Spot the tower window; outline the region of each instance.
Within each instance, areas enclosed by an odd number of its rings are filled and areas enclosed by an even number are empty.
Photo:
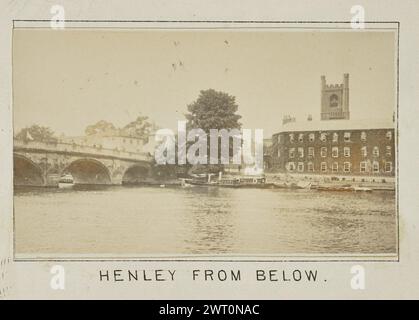
[[[289,134],[289,140],[291,143],[294,142],[294,134]]]
[[[392,172],[392,162],[387,162],[389,161],[385,162],[385,171],[388,172]]]
[[[387,131],[386,136],[387,139],[390,140],[392,139],[392,132],[391,131]]]
[[[338,133],[333,133],[333,142],[338,142]]]
[[[327,163],[326,162],[322,162],[321,165],[321,170],[322,172],[326,172],[327,170]]]
[[[379,147],[377,146],[376,145],[373,149],[373,156],[378,157],[379,155]]]
[[[332,172],[338,172],[338,163],[336,162],[335,161],[332,165]]]
[[[326,157],[327,155],[327,148],[326,147],[322,147],[321,150],[321,157]]]
[[[336,94],[332,94],[329,99],[329,103],[330,107],[338,107],[339,105],[339,98]]]
[[[332,157],[336,157],[334,158],[338,157],[338,147],[333,147],[332,150]]]
[[[326,133],[321,133],[320,138],[320,139],[322,142],[326,142]]]

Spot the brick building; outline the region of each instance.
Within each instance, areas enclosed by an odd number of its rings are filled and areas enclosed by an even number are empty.
[[[361,175],[394,176],[395,170],[395,137],[392,122],[385,122],[372,125],[368,123],[345,121],[334,122],[308,122],[303,124],[293,123],[284,126],[283,131],[273,135],[272,156],[271,162],[273,168],[283,172],[291,172],[344,175]]]
[[[373,119],[361,120],[349,120],[349,75],[345,74],[343,85],[325,85],[325,77],[321,78],[322,91],[321,106],[321,121],[312,121],[308,120],[303,122],[294,121],[284,123],[280,131],[272,136],[272,142],[270,164],[271,169],[278,172],[327,175],[334,176],[360,176],[395,177],[395,133],[393,120],[377,122]]]

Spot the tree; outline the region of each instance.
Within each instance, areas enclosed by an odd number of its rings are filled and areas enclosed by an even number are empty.
[[[235,97],[223,92],[212,89],[201,90],[198,99],[189,105],[187,106],[189,113],[185,115],[187,122],[188,129],[195,128],[201,128],[208,134],[210,129],[228,129],[226,130],[235,129],[240,129],[241,127],[239,120],[241,116],[237,114],[238,106],[235,101]]]
[[[16,139],[26,141],[52,142],[57,142],[58,139],[56,138],[54,133],[53,130],[48,127],[37,125],[35,124],[31,126],[21,129],[15,136]]]
[[[100,120],[102,121],[99,121],[95,124],[87,126],[85,130],[85,134],[89,136],[91,135],[100,134],[110,134],[110,135],[114,134],[118,131],[117,130],[113,124],[104,120]]]
[[[142,116],[140,115],[133,121],[129,123],[121,129],[122,133],[122,134],[128,136],[140,139],[143,139],[146,143],[148,140],[149,136],[156,126],[148,120],[150,119],[146,116]]]
[[[235,97],[224,92],[209,89],[207,90],[201,90],[198,99],[187,106],[189,113],[185,115],[187,122],[187,130],[201,128],[207,135],[210,133],[210,129],[215,129],[219,130],[223,129],[230,130],[235,129],[240,130],[241,126],[240,120],[241,116],[236,113],[238,110],[238,106],[235,100]],[[216,172],[224,167],[223,165],[206,165],[203,170],[210,172]],[[233,156],[233,138],[231,137],[229,142],[229,153],[230,157]],[[221,138],[219,138],[218,146],[218,159],[220,159],[221,151]],[[210,145],[208,142],[207,147],[207,156],[210,156]],[[195,166],[194,170],[199,170],[199,168]]]

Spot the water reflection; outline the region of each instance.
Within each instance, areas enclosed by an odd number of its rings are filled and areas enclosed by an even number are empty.
[[[125,254],[240,254],[373,253],[395,253],[397,240],[394,192],[357,193],[345,192],[321,192],[302,190],[233,189],[208,187],[178,188],[103,186],[79,186],[73,190],[33,188],[15,188],[15,199],[16,252],[20,253]]]

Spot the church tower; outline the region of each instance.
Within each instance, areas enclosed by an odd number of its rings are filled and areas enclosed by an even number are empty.
[[[326,84],[326,80],[325,76],[321,76],[321,120],[349,119],[350,115],[349,110],[349,74],[345,73],[343,79],[343,84]]]

